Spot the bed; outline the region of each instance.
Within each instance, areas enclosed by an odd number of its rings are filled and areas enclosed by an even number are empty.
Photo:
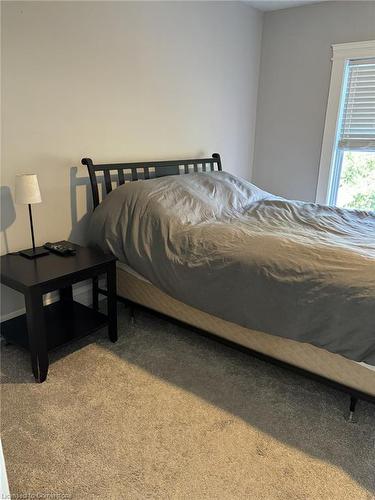
[[[357,397],[375,402],[375,295],[373,286],[375,261],[371,236],[375,223],[373,214],[357,213],[286,200],[265,192],[248,183],[222,171],[220,155],[214,153],[211,158],[166,161],[93,165],[92,159],[85,158],[81,162],[88,167],[92,190],[94,209],[92,243],[118,256],[117,290],[119,297],[166,315],[266,359],[297,370],[331,384],[351,395],[351,416]],[[93,282],[94,305],[100,292],[106,293]],[[203,279],[205,295],[200,292],[199,279]],[[321,318],[316,313],[317,303],[323,313]],[[356,277],[355,287],[350,281],[353,271]],[[101,203],[99,189],[101,184],[103,189]],[[139,180],[145,183],[128,184]],[[124,195],[128,201],[122,206]],[[289,267],[286,275],[282,267]],[[283,255],[284,265],[279,265]],[[250,295],[252,307],[248,307]]]

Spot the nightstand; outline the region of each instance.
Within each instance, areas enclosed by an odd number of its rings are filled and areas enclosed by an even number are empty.
[[[1,334],[10,342],[30,349],[33,374],[38,382],[42,382],[46,379],[49,365],[48,351],[76,338],[84,336],[107,325],[110,340],[114,343],[117,339],[116,257],[89,248],[75,245],[76,255],[63,257],[53,253],[31,260],[16,254],[8,254],[1,257],[1,283],[22,293],[25,299],[26,314],[1,323]],[[107,274],[108,314],[106,315],[97,310],[97,303],[92,309],[73,300],[72,284],[92,278],[95,283],[100,274]],[[54,290],[59,290],[60,300],[49,305],[43,306],[43,295]]]

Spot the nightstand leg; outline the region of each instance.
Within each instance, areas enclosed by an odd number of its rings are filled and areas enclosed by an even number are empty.
[[[96,311],[100,310],[99,309],[99,301],[98,282],[98,278],[97,276],[92,279],[92,295],[93,309]]]
[[[116,267],[115,262],[108,267],[107,274],[107,290],[108,294],[107,296],[108,318],[108,327],[109,337],[112,342],[116,342],[118,337],[117,330],[117,306],[116,283]]]
[[[48,371],[49,362],[48,357],[44,316],[43,303],[43,296],[38,292],[31,291],[25,295],[28,334],[31,356],[32,368],[34,376],[37,381],[42,382],[46,379]]]

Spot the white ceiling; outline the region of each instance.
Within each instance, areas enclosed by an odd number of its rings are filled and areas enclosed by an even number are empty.
[[[246,3],[262,11],[278,10],[293,7],[311,4],[315,3],[319,3],[323,0],[272,0],[274,1],[268,0],[246,0]],[[324,0],[322,1],[328,1]]]

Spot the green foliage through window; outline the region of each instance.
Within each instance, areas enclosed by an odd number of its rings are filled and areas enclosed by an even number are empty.
[[[375,152],[360,152],[346,151],[343,158],[340,182],[338,192],[337,205],[344,208],[364,210],[371,210],[375,211]]]

